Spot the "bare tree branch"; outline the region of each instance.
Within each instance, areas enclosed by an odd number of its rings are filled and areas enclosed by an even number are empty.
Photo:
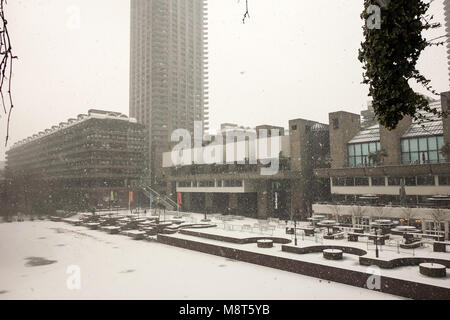
[[[245,22],[246,18],[250,18],[249,11],[248,0],[246,0],[246,11],[243,18],[243,24],[245,24]]]
[[[4,114],[7,115],[7,123],[5,145],[6,147],[9,139],[10,127],[11,114],[14,107],[12,95],[13,60],[18,58],[12,54],[12,50],[11,41],[8,29],[8,22],[6,18],[4,9],[7,4],[7,0],[0,0],[0,96]]]

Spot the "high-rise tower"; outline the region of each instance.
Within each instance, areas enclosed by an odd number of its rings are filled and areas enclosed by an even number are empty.
[[[450,80],[450,0],[444,0],[444,5],[445,25],[445,29],[447,36],[447,48],[448,62],[449,78]]]
[[[206,0],[131,0],[131,55],[130,78],[130,115],[148,127],[149,134],[150,166],[153,178],[158,180],[158,171],[161,167],[162,153],[169,148],[170,136],[174,129],[182,128],[193,132],[194,126],[194,121],[203,121],[203,130],[208,130],[208,115],[207,98],[208,92],[207,77],[207,7]]]

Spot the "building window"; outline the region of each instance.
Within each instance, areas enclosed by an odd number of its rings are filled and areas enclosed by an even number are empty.
[[[297,125],[292,125],[291,128],[292,132],[293,131],[297,130]]]
[[[215,185],[214,181],[200,181],[199,183],[199,187],[206,187],[211,188],[209,187],[214,187]]]
[[[439,185],[446,185],[446,186],[450,185],[450,175],[442,175],[438,177],[439,181]]]
[[[358,186],[367,186],[369,185],[369,181],[367,177],[359,177],[355,178],[355,185]]]
[[[416,186],[416,177],[407,177],[403,178],[405,179],[405,185],[408,186]]]
[[[440,163],[445,162],[445,157],[440,151],[444,143],[443,136],[431,136],[433,137],[410,138],[406,139],[402,139],[401,144],[402,160],[402,164],[413,164],[436,163]]]
[[[389,177],[388,180],[388,185],[391,186],[400,186],[401,184],[402,178],[400,177]]]
[[[422,186],[430,186],[435,185],[435,183],[434,176],[418,176],[417,179],[417,185]]]
[[[355,184],[354,178],[352,177],[347,177],[345,183],[346,186],[354,186]]]
[[[385,177],[372,177],[372,186],[385,186]]]
[[[178,187],[183,188],[190,188],[191,186],[191,182],[189,181],[182,181],[178,183]]]
[[[346,179],[344,178],[334,178],[336,177],[332,178],[333,187],[334,186],[345,186]]]
[[[372,142],[353,144],[348,144],[348,163],[349,167],[365,167],[374,165],[374,161],[369,155],[381,150],[380,143],[379,141],[377,142]]]
[[[242,181],[240,180],[224,180],[224,187],[242,187],[243,185]]]
[[[336,118],[332,120],[333,125],[333,129],[339,129],[339,119]]]

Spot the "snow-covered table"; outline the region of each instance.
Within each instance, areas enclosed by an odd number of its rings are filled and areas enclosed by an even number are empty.
[[[120,227],[110,226],[109,226],[102,227],[102,230],[108,232],[110,234],[115,234],[119,233],[121,229]]]

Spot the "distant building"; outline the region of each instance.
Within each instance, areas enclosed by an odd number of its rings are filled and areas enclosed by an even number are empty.
[[[312,207],[316,213],[340,215],[343,223],[369,227],[370,222],[378,217],[391,218],[398,222],[410,220],[406,223],[416,223],[422,230],[431,232],[436,230],[449,236],[450,206],[450,171],[449,154],[444,154],[442,147],[450,142],[450,118],[438,118],[432,114],[427,114],[427,122],[419,123],[406,116],[394,131],[389,131],[378,124],[362,128],[360,115],[341,111],[329,114],[330,130],[331,169],[315,169],[316,176],[320,178],[329,178],[332,200],[327,203],[317,203]],[[441,100],[431,102],[431,107],[449,111],[450,101],[450,91],[441,94]],[[364,215],[355,215],[355,206],[363,206]],[[441,212],[444,216],[443,221],[437,221],[435,212]],[[413,210],[414,219],[407,215],[412,207],[418,208]]]
[[[7,174],[11,184],[8,189],[8,200],[13,206],[12,210],[27,213],[57,209],[80,210],[94,207],[103,208],[117,205],[128,206],[130,185],[146,173],[146,153],[147,147],[145,126],[122,114],[115,112],[96,110],[89,110],[88,114],[83,114],[14,144],[7,152]]]
[[[5,177],[5,171],[6,165],[6,161],[0,161],[0,181],[4,179]]]
[[[328,125],[302,119],[289,120],[289,135],[285,135],[285,128],[267,125],[257,126],[254,130],[231,124],[222,125],[219,134],[224,135],[222,158],[215,164],[190,161],[180,164],[174,163],[171,152],[164,153],[163,164],[168,182],[167,193],[176,201],[182,202],[181,209],[187,211],[236,214],[259,218],[306,219],[311,213],[312,201],[316,194],[324,193],[329,194],[329,185],[313,184],[313,168],[328,166],[327,157],[329,150]],[[261,170],[274,163],[274,158],[279,160],[275,174],[263,175]],[[186,151],[194,156],[199,151],[194,149]],[[206,146],[199,150],[204,154],[210,146]],[[279,136],[271,135],[272,130],[278,130]],[[261,135],[263,128],[267,134],[267,140]],[[280,149],[274,148],[276,142]],[[226,136],[232,137],[227,141]],[[255,161],[251,161],[253,154]]]
[[[208,100],[208,85],[207,46],[208,42],[207,21],[207,0],[131,0],[131,55],[130,78],[130,116],[148,127],[151,179],[148,183],[154,188],[159,190],[164,188],[165,181],[160,170],[162,166],[162,153],[169,150],[171,133],[177,129],[186,129],[192,133],[194,129],[194,121],[200,121],[205,132],[209,129]]]
[[[377,119],[371,102],[368,103],[368,108],[365,110],[361,111],[361,126],[364,128],[366,128],[374,125],[377,124]]]

